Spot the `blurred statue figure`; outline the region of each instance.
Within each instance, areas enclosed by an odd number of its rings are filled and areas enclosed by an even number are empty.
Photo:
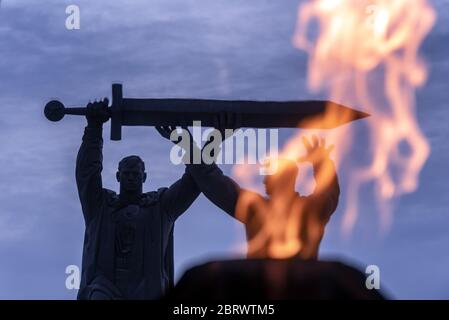
[[[263,258],[267,257],[276,258],[298,257],[306,259],[316,259],[327,222],[337,207],[340,192],[338,180],[333,162],[329,156],[334,146],[326,147],[325,141],[314,136],[310,142],[306,137],[302,139],[308,154],[296,161],[284,159],[275,159],[278,169],[274,174],[265,176],[264,182],[267,196],[263,196],[248,190],[243,189],[233,180],[222,172],[215,163],[190,166],[187,169],[200,189],[208,199],[231,216],[244,223],[248,244],[248,258]],[[303,196],[295,191],[295,185],[298,172],[297,162],[312,162],[316,184],[315,190],[310,196]],[[237,128],[238,124],[228,122],[233,122],[230,116],[218,118],[219,134],[226,139],[225,128]],[[212,148],[213,152],[218,155],[219,148]],[[216,141],[219,145],[222,141]]]
[[[168,188],[161,188],[156,191],[144,193],[142,189],[147,177],[144,163],[140,157],[134,155],[126,157],[119,162],[116,178],[121,187],[118,195],[113,191],[103,188],[101,173],[103,160],[102,149],[103,144],[102,133],[102,125],[110,118],[107,110],[108,102],[105,98],[102,102],[91,103],[87,105],[87,123],[76,163],[76,180],[85,222],[85,232],[82,265],[82,274],[78,299],[156,299],[162,297],[173,284],[173,230],[176,219],[189,208],[200,192],[190,174],[186,173],[176,182]]]

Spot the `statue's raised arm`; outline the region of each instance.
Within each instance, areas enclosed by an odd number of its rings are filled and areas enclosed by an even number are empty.
[[[102,150],[103,145],[102,132],[103,123],[107,121],[109,117],[107,113],[108,99],[101,101],[88,104],[86,113],[87,123],[82,140],[82,143],[78,153],[76,164],[76,181],[80,200],[85,221],[87,225],[99,210],[102,203],[103,197],[102,177],[101,177],[103,157]]]

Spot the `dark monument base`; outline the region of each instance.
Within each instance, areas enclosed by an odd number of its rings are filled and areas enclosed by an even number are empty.
[[[303,260],[296,258],[282,260],[267,259],[232,260],[211,262],[191,268],[185,273],[171,293],[168,298],[175,300],[203,301],[232,299],[257,300],[323,299],[385,299],[378,290],[368,290],[365,285],[366,275],[352,267],[339,262],[333,262],[309,260]]]

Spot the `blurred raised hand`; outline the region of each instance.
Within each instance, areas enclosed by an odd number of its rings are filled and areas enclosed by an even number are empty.
[[[319,138],[314,134],[310,140],[304,136],[302,139],[304,146],[306,150],[306,154],[303,156],[298,158],[297,161],[301,163],[302,162],[310,162],[315,165],[320,163],[324,160],[329,159],[330,155],[334,148],[334,145],[326,146],[326,142],[324,138]]]

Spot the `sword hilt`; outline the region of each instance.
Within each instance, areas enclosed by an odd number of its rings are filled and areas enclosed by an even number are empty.
[[[59,121],[63,119],[65,115],[76,115],[85,116],[87,111],[87,107],[74,107],[66,108],[63,103],[57,100],[52,100],[45,105],[44,112],[45,115],[48,120],[55,122]],[[111,108],[107,108],[109,115],[111,114]]]
[[[111,120],[111,140],[121,140],[121,130],[122,104],[123,100],[122,93],[122,84],[112,84],[112,103],[111,107],[107,108],[109,116]],[[78,115],[85,116],[87,111],[87,107],[72,107],[68,108],[64,106],[64,104],[57,100],[52,100],[45,105],[44,112],[46,118],[51,121],[55,122],[59,121],[63,119],[65,115]]]

